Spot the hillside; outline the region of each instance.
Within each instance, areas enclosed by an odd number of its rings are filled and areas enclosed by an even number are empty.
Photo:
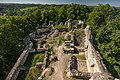
[[[23,39],[25,44],[27,44],[25,49],[24,49],[22,53],[8,75],[5,80],[11,80],[15,79],[20,80],[32,80],[30,79],[37,80],[45,80],[43,79],[50,80],[72,80],[76,79],[89,80],[93,79],[94,80],[101,80],[105,79],[104,80],[114,79],[110,73],[107,70],[104,63],[103,64],[103,60],[100,55],[99,52],[97,52],[93,46],[91,35],[90,27],[89,25],[85,26],[83,21],[79,20],[69,20],[64,23],[66,24],[61,24],[58,26],[61,28],[58,28],[51,31],[53,32],[48,32],[48,29],[56,27],[57,26],[53,26],[54,22],[53,23],[49,23],[48,27],[43,29],[39,29],[34,32],[33,32],[28,35]],[[38,47],[33,47],[36,45]],[[65,26],[64,27],[60,27],[61,26]],[[77,22],[77,26],[76,24]]]
[[[93,42],[95,49],[99,52],[103,59],[103,63],[104,63],[107,69],[112,75],[113,76],[117,78],[120,78],[120,51],[120,20],[120,10],[107,4],[104,5],[100,4],[99,5],[94,7],[90,7],[86,5],[75,4],[59,5],[34,5],[25,4],[27,5],[21,4],[0,4],[0,31],[0,68],[0,79],[4,80],[13,66],[24,49],[26,45],[23,42],[23,38],[27,35],[39,29],[43,28],[47,28],[50,23],[54,23],[53,27],[49,28],[48,33],[47,33],[43,35],[42,36],[46,35],[56,29],[61,30],[60,28],[64,28],[62,30],[66,30],[66,25],[65,27],[63,24],[68,20],[81,20],[85,22],[85,25],[90,25],[91,31],[92,36],[93,34]],[[40,60],[36,61],[36,58],[31,57],[34,60],[28,61],[28,67],[31,67],[29,72],[30,72],[27,76],[27,78],[32,75],[34,71],[38,71],[33,67],[33,65]],[[48,44],[52,43],[50,44],[56,45],[54,42],[61,44],[64,40],[63,38],[64,34],[62,34],[61,37],[48,41]],[[42,58],[39,56],[44,56],[40,54],[42,53],[37,53],[33,55],[38,57],[37,58]],[[76,30],[76,36],[80,36],[77,32]],[[77,27],[75,26],[79,24],[76,24],[72,27],[75,28]],[[38,72],[35,76],[39,75],[40,73]],[[78,37],[78,39],[76,40],[82,39]],[[21,75],[22,75],[22,71],[21,73],[20,71]],[[59,63],[55,63],[58,64],[59,66]],[[23,73],[23,74],[27,74],[26,73]],[[64,26],[62,26],[59,25],[63,25]],[[36,45],[33,46],[36,47]]]

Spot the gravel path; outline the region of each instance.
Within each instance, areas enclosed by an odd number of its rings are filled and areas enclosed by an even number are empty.
[[[55,73],[53,75],[51,80],[66,80],[64,77],[65,73],[64,75],[65,70],[67,67],[70,55],[68,54],[64,54],[63,51],[63,46],[65,45],[63,45],[59,46],[56,50],[57,50],[57,53],[56,53],[58,57],[58,60],[55,64],[55,68],[54,66],[55,70]]]

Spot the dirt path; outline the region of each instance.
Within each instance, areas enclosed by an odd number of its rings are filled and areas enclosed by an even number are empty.
[[[56,53],[58,57],[58,61],[55,63],[55,67],[53,68],[55,68],[55,72],[52,77],[51,80],[67,80],[65,79],[64,78],[65,73],[64,75],[64,73],[66,68],[67,68],[69,57],[71,55],[65,54],[63,52],[63,46],[65,45],[62,45],[57,48],[57,53]]]

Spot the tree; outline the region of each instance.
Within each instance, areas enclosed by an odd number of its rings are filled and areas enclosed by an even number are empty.
[[[119,60],[120,54],[120,43],[119,45],[120,41],[120,23],[119,18],[120,20],[120,15],[116,9],[107,4],[105,5],[99,4],[99,6],[95,7],[91,13],[89,14],[88,23],[86,23],[91,25],[93,38],[94,44],[95,44],[102,55],[105,61],[107,69],[109,70],[114,77],[120,77],[120,58]]]

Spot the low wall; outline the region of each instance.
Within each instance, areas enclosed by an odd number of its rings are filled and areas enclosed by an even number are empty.
[[[20,70],[19,66],[23,65],[25,62],[28,56],[29,51],[32,49],[33,43],[31,41],[25,48],[22,53],[13,67],[9,73],[5,80],[16,80],[17,77],[20,71]]]
[[[31,40],[34,40],[36,36],[36,32],[38,34],[46,33],[45,32],[49,31],[49,29],[38,29],[37,31],[33,32],[26,36],[25,37],[23,40],[23,41],[26,46],[25,48],[18,59],[13,67],[7,76],[5,80],[16,80],[17,77],[20,71],[20,66],[22,66],[25,62],[29,54],[29,53],[31,50],[33,46],[33,44]]]
[[[85,41],[85,45],[86,49],[85,53],[87,61],[87,64],[88,72],[93,73],[100,72],[101,73],[107,71],[107,70],[104,64],[103,65],[103,61],[100,55],[95,49],[93,46],[92,42],[90,41],[92,41],[90,28],[89,25],[85,28],[85,35],[86,33]]]

